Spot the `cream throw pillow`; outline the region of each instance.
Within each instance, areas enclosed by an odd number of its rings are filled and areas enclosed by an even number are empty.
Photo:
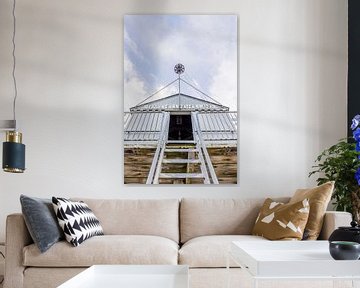
[[[294,203],[300,201],[304,199],[309,199],[310,211],[308,221],[305,230],[304,240],[316,240],[320,233],[322,228],[324,215],[331,198],[334,187],[334,180],[323,184],[314,188],[308,189],[297,189],[293,197],[291,198],[289,203]]]
[[[265,200],[265,201],[260,211],[252,232],[253,235],[262,236],[270,240],[302,240],[304,229],[308,220],[309,212],[309,203],[307,199],[295,203],[287,204],[276,202],[269,198]]]

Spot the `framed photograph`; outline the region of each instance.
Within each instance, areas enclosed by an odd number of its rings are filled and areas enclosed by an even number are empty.
[[[238,51],[237,32],[237,15],[125,15],[124,23],[124,184],[237,184],[238,163],[237,150],[237,104],[238,94],[237,55]]]

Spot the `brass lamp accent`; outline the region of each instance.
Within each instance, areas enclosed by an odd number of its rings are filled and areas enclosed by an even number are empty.
[[[16,173],[23,173],[25,169],[25,146],[22,142],[22,133],[15,131],[6,131],[6,140],[3,144],[3,169],[5,172]]]
[[[7,131],[6,136],[6,142],[9,142],[22,143],[22,133],[17,131]]]

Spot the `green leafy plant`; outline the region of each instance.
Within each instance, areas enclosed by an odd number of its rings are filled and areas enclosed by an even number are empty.
[[[351,196],[353,192],[359,189],[359,186],[354,176],[357,170],[360,166],[360,162],[358,159],[359,152],[355,151],[355,143],[349,143],[345,140],[341,140],[341,141],[327,149],[324,150],[317,158],[315,162],[319,164],[313,166],[313,170],[309,173],[309,177],[314,174],[320,174],[316,181],[320,185],[329,181],[335,181],[334,192],[332,196],[336,210],[352,212],[352,201]]]
[[[334,191],[332,196],[333,202],[337,211],[347,211],[352,213],[354,220],[359,222],[360,218],[360,136],[360,116],[356,115],[353,120],[351,127],[353,131],[353,137],[341,140],[336,144],[324,150],[317,158],[315,162],[317,165],[312,166],[313,170],[309,173],[309,177],[315,174],[319,175],[316,181],[319,185],[331,181],[335,181]]]

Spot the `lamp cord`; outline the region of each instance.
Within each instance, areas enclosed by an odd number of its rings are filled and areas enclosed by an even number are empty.
[[[15,39],[16,31],[16,17],[15,12],[16,4],[16,0],[13,0],[13,7],[12,11],[13,21],[13,31],[12,40],[13,48],[12,52],[13,62],[12,76],[14,85],[14,91],[15,91],[13,103],[13,118],[15,122],[15,131],[16,129],[16,109],[17,89],[17,84],[15,75],[16,63],[15,49],[16,49]]]
[[[5,259],[5,255],[0,251],[0,255]],[[0,282],[0,286],[4,281],[4,278],[2,278]]]

